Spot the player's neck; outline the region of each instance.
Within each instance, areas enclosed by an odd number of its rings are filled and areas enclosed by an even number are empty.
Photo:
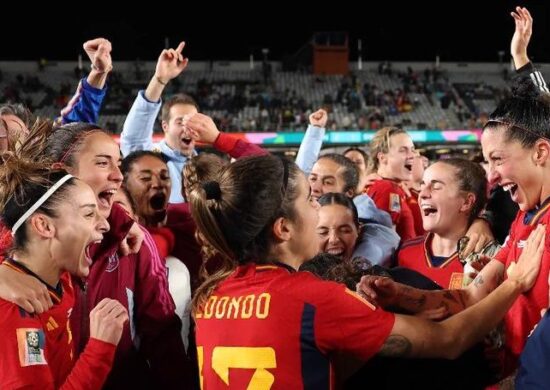
[[[43,250],[37,251],[29,248],[26,252],[17,252],[13,254],[13,260],[22,265],[33,273],[46,283],[52,287],[55,288],[59,282],[62,271],[57,267],[55,260],[49,256],[50,251],[42,249]]]
[[[397,179],[393,173],[389,168],[384,166],[380,166],[377,172],[383,179],[391,180],[394,181],[399,182],[402,180]]]
[[[458,229],[442,233],[438,233],[434,234],[431,243],[431,248],[433,256],[443,256],[447,257],[451,255],[457,251],[457,247],[459,239],[464,236],[467,230],[466,228],[462,229]]]
[[[288,243],[282,243],[276,245],[270,252],[268,256],[268,261],[274,261],[282,263],[287,265],[291,267],[296,270],[299,270],[300,266],[304,261],[300,255],[290,250]]]

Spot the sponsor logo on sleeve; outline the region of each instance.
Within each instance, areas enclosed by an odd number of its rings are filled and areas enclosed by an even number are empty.
[[[390,211],[395,212],[401,212],[401,204],[399,195],[395,193],[390,193],[390,201],[389,203],[390,207]]]

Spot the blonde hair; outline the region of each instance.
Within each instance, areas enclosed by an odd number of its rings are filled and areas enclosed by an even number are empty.
[[[370,155],[367,173],[378,172],[379,164],[378,153],[388,153],[391,146],[390,140],[392,136],[399,134],[408,134],[405,130],[395,127],[384,127],[376,132],[369,145],[369,155]]]

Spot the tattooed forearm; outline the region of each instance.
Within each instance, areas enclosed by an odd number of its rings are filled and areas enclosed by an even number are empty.
[[[378,354],[382,356],[391,357],[407,357],[411,355],[412,349],[412,343],[406,337],[399,335],[390,335],[386,340]]]
[[[464,298],[464,296],[466,293],[465,291],[461,290],[457,290],[458,298],[459,298],[461,307],[464,309],[468,307]]]
[[[450,291],[446,290],[445,292],[444,290],[443,297],[446,298],[448,300],[453,301],[451,302],[459,303],[457,299]]]
[[[420,293],[416,290],[408,286],[403,288],[403,291],[401,299],[401,303],[404,308],[412,309],[416,311],[422,309],[426,303],[427,298],[424,293]]]
[[[459,306],[461,310],[466,308],[466,306],[463,295],[461,290],[455,290],[452,292],[448,290],[447,290],[443,292],[443,298],[450,302],[449,303]]]

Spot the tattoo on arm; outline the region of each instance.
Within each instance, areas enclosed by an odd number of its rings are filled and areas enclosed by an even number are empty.
[[[399,335],[390,335],[386,340],[382,347],[378,353],[379,355],[387,357],[407,357],[411,355],[412,349],[412,343],[406,337]]]
[[[450,317],[451,313],[448,302],[444,301],[442,301],[439,307],[444,309],[444,318]]]
[[[409,286],[403,288],[402,301],[403,299],[404,308],[408,308],[412,307],[416,310],[422,309],[426,303],[427,299],[426,295],[423,293],[419,294],[415,294],[415,290]]]
[[[454,297],[452,293],[450,291],[446,290],[445,290],[443,294],[443,297],[446,298],[446,299],[456,303],[459,303],[456,297]]]
[[[457,290],[458,296],[460,300],[460,303],[461,305],[464,309],[468,307],[465,301],[464,297],[465,291],[461,290]]]
[[[481,274],[479,274],[474,280],[473,282],[476,287],[478,287],[484,284],[484,280]]]
[[[466,306],[463,295],[461,290],[455,290],[457,294],[453,294],[450,290],[445,290],[443,294],[443,298],[457,305],[462,309],[466,309]]]

